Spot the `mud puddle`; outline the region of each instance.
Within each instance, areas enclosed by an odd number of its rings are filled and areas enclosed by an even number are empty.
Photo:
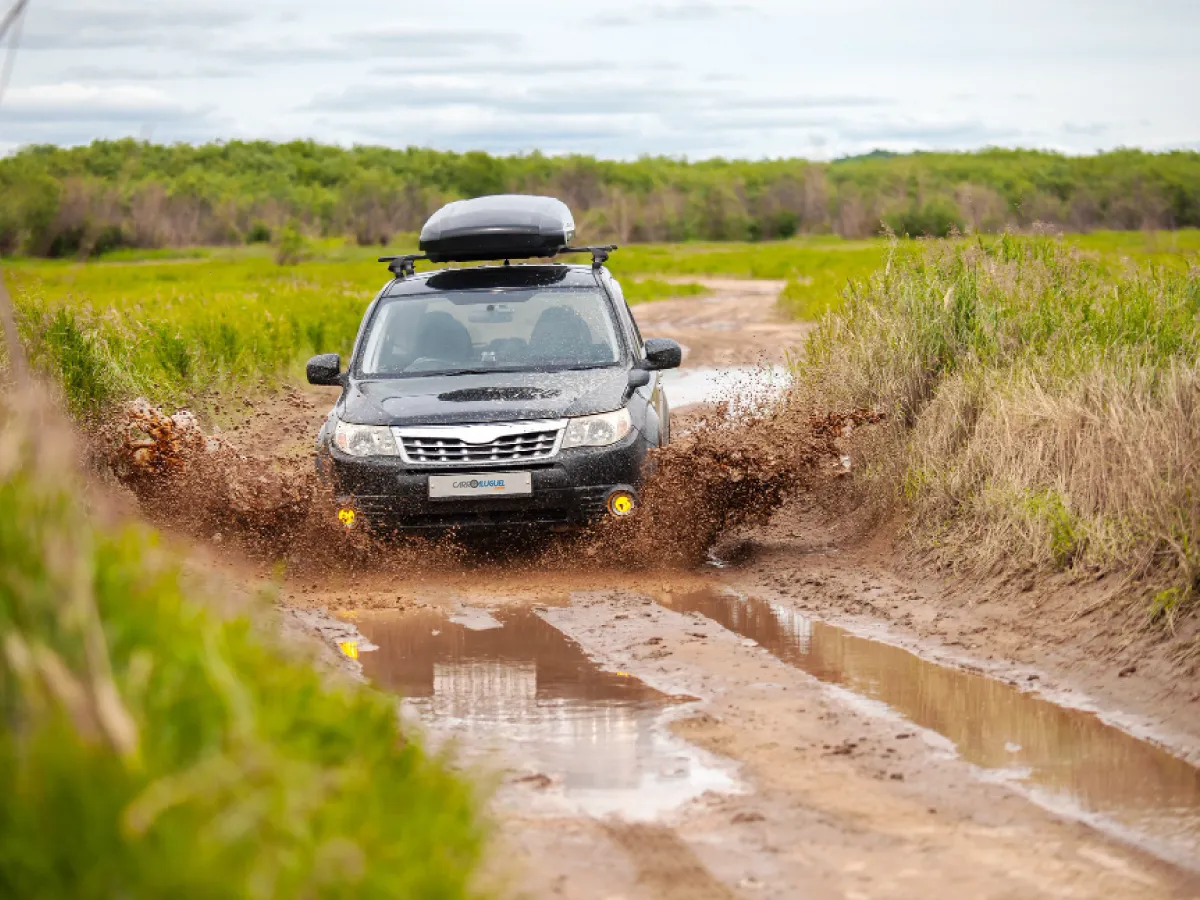
[[[783,366],[771,365],[767,366],[688,367],[667,371],[662,378],[671,409],[680,409],[702,403],[713,402],[730,403],[737,409],[756,406],[782,397],[792,382],[791,372]]]
[[[359,655],[366,676],[377,685],[404,697],[404,710],[422,721],[436,740],[454,739],[467,759],[493,771],[506,767],[516,772],[499,792],[502,805],[508,790],[531,792],[520,805],[551,814],[567,812],[639,820],[654,819],[711,791],[729,792],[737,786],[728,766],[668,732],[668,721],[688,708],[687,699],[663,695],[632,676],[600,670],[580,648],[527,607],[497,610],[464,609],[452,616],[438,610],[374,611],[357,614],[354,624],[376,649]]]
[[[1195,868],[1200,857],[1200,770],[1155,746],[1105,723],[1093,713],[1063,707],[994,678],[929,662],[904,649],[858,636],[762,600],[707,590],[659,601],[675,611],[698,613],[755,642],[780,659],[818,678],[883,703],[919,726],[947,737],[964,759],[983,770],[984,777],[1008,782],[1045,807],[1083,820],[1169,860]]]

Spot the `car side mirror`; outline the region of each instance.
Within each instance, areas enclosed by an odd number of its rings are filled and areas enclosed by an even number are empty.
[[[315,356],[309,360],[306,366],[306,373],[308,382],[313,385],[336,386],[343,386],[344,380],[340,367],[340,354],[333,353]]]
[[[644,368],[650,370],[662,370],[676,368],[681,365],[682,357],[682,348],[675,340],[656,338],[650,338],[645,341],[645,357]]]

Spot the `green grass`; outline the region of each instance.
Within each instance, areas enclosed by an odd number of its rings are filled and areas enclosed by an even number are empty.
[[[238,254],[190,260],[84,264],[24,262],[8,267],[6,274],[21,317],[23,335],[35,361],[58,376],[72,411],[83,416],[98,411],[113,399],[141,394],[162,402],[183,403],[196,397],[293,375],[307,357],[320,352],[348,353],[365,307],[386,279],[386,271],[377,263],[316,261],[281,268],[265,255]]]
[[[671,282],[654,278],[631,278],[622,282],[622,289],[627,302],[632,305],[662,300],[706,296],[712,293],[711,289],[701,284],[690,282]]]
[[[1125,596],[1167,619],[1195,606],[1200,590],[1200,455],[1200,277],[1186,246],[1196,247],[1195,234],[1187,234],[1172,254],[1136,235],[1098,235],[1066,239],[1010,236],[921,244],[917,253],[902,244],[888,266],[851,290],[844,306],[823,319],[800,365],[809,400],[819,405],[876,407],[888,413],[891,425],[861,437],[864,480],[887,496],[903,497],[911,515],[911,532],[949,565],[991,569],[1035,565],[1117,572],[1130,579]]]
[[[74,458],[66,428],[11,392],[0,404],[0,598],[0,793],[0,896],[31,898],[130,898],[399,897],[462,898],[477,896],[472,882],[485,837],[473,789],[399,727],[394,700],[364,687],[327,684],[306,661],[289,661],[244,619],[222,616],[182,589],[179,570],[154,534],[143,528],[92,521],[71,468]]]
[[[5,273],[21,313],[24,336],[34,358],[59,379],[74,414],[92,415],[113,400],[140,394],[171,405],[298,376],[305,358],[322,351],[348,354],[364,308],[388,276],[376,259],[382,250],[330,238],[288,249],[304,261],[286,267],[275,263],[279,249],[265,244],[242,247],[116,252],[90,263],[18,260],[6,265]],[[686,279],[714,276],[775,279],[785,283],[779,303],[794,318],[816,319],[841,307],[849,286],[866,282],[889,257],[919,252],[925,242],[901,241],[895,250],[884,240],[848,241],[827,235],[774,242],[651,244],[625,246],[612,255],[609,268],[621,279],[630,303],[707,294],[705,287]],[[1102,262],[1116,267],[1128,258],[1181,270],[1200,258],[1200,230],[1156,234],[1101,232],[1067,239]],[[387,252],[412,251],[415,235],[396,238]],[[666,282],[663,276],[685,279],[680,285]]]

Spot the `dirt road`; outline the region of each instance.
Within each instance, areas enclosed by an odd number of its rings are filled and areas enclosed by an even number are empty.
[[[406,698],[401,708],[438,743],[452,742],[459,759],[493,792],[498,844],[489,877],[509,894],[539,898],[920,897],[1200,897],[1200,774],[1195,767],[1107,722],[1156,737],[1196,760],[1200,727],[1188,680],[1135,672],[1117,680],[1093,643],[1078,645],[1030,626],[996,585],[994,611],[976,614],[954,587],[906,565],[886,544],[825,523],[819,512],[799,502],[777,514],[770,526],[724,543],[710,566],[698,571],[632,575],[611,571],[548,572],[522,553],[501,562],[464,560],[407,578],[364,572],[353,578],[294,577],[286,586],[286,603],[339,618],[331,639],[360,662],[366,677]],[[722,282],[712,298],[658,302],[635,309],[644,335],[675,337],[689,348],[685,367],[740,366],[781,361],[806,328],[774,319],[772,285]],[[254,436],[300,453],[330,398],[306,391],[294,394],[291,406],[245,426]],[[1046,621],[1057,627],[1069,614],[1048,603]],[[1098,706],[1104,718],[1050,701]]]
[[[685,367],[723,367],[785,364],[788,352],[801,345],[812,324],[785,319],[776,307],[776,299],[785,282],[688,277],[680,280],[703,284],[712,291],[711,296],[660,301],[636,306],[634,313],[644,336],[669,338],[679,341],[685,348]]]

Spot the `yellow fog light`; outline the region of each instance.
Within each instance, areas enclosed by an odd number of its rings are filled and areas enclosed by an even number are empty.
[[[351,659],[357,660],[359,656],[358,642],[354,641],[347,641],[338,643],[339,648],[344,655]]]
[[[356,522],[357,516],[355,510],[348,508],[339,509],[338,516],[339,522],[348,530],[353,528]]]
[[[636,506],[636,500],[633,494],[628,491],[615,491],[609,495],[607,504],[608,510],[613,516],[620,517],[628,516],[632,514]]]

